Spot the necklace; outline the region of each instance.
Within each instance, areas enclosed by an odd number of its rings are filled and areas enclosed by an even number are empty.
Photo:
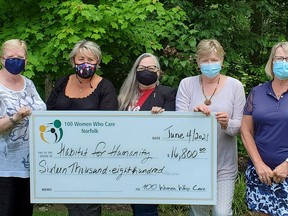
[[[208,106],[211,105],[212,101],[211,103],[211,100],[215,93],[219,85],[220,79],[220,75],[219,78],[217,82],[217,85],[209,99],[207,97],[204,92],[204,87],[201,75],[200,77],[200,80],[202,88],[202,92],[205,98],[204,104]]]
[[[80,84],[82,85],[83,84],[80,79],[79,79],[77,74],[76,73],[76,77]],[[94,87],[91,85],[91,81],[93,77],[93,75],[90,79],[89,84],[91,89],[92,88]],[[81,92],[84,90],[80,88],[79,87],[79,91]]]

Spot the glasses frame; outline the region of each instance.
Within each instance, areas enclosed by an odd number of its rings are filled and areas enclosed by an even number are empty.
[[[287,63],[288,61],[288,57],[278,56],[276,56],[273,58],[274,62],[281,62],[285,60]]]
[[[138,65],[136,69],[138,71],[142,71],[146,70],[156,72],[160,69],[155,65],[151,65],[147,66],[142,65]]]
[[[2,59],[5,59],[3,60],[18,58],[16,59],[26,60],[26,57],[21,57],[17,56],[19,57],[6,57],[8,58],[2,57]]]

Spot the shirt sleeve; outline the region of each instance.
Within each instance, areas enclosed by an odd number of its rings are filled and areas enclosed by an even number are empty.
[[[189,111],[190,97],[190,92],[188,86],[187,84],[186,86],[187,80],[186,81],[185,79],[181,81],[177,92],[176,99],[176,111]]]
[[[239,85],[236,86],[234,96],[234,102],[233,106],[232,115],[229,120],[228,123],[228,125],[226,129],[226,133],[231,136],[234,136],[238,134],[240,130],[242,119],[243,113],[243,109],[246,101],[245,92],[242,83],[239,82]]]
[[[253,109],[253,101],[254,93],[254,89],[252,89],[249,94],[247,98],[247,101],[244,108],[243,114],[246,115],[252,115]]]
[[[118,110],[118,103],[117,98],[116,91],[113,85],[110,81],[105,79],[105,86],[104,84],[102,90],[101,88],[100,110]]]
[[[32,83],[30,84],[31,86],[31,90],[33,93],[34,102],[35,108],[32,109],[39,110],[46,110],[47,108],[46,104],[45,103],[40,96],[35,86],[35,85],[32,80],[28,80]]]

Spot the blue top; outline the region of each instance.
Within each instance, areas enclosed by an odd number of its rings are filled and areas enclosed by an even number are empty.
[[[260,155],[265,164],[269,166],[273,170],[277,166],[285,161],[288,156],[288,91],[282,94],[279,100],[276,97],[274,92],[272,88],[272,80],[261,85],[257,86],[253,88],[248,96],[246,104],[244,108],[244,115],[252,115],[254,128],[254,139]]]

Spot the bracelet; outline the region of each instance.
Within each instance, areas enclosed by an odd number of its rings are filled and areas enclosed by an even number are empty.
[[[17,123],[18,122],[13,119],[13,115],[9,117],[9,119],[12,123],[13,125]]]

